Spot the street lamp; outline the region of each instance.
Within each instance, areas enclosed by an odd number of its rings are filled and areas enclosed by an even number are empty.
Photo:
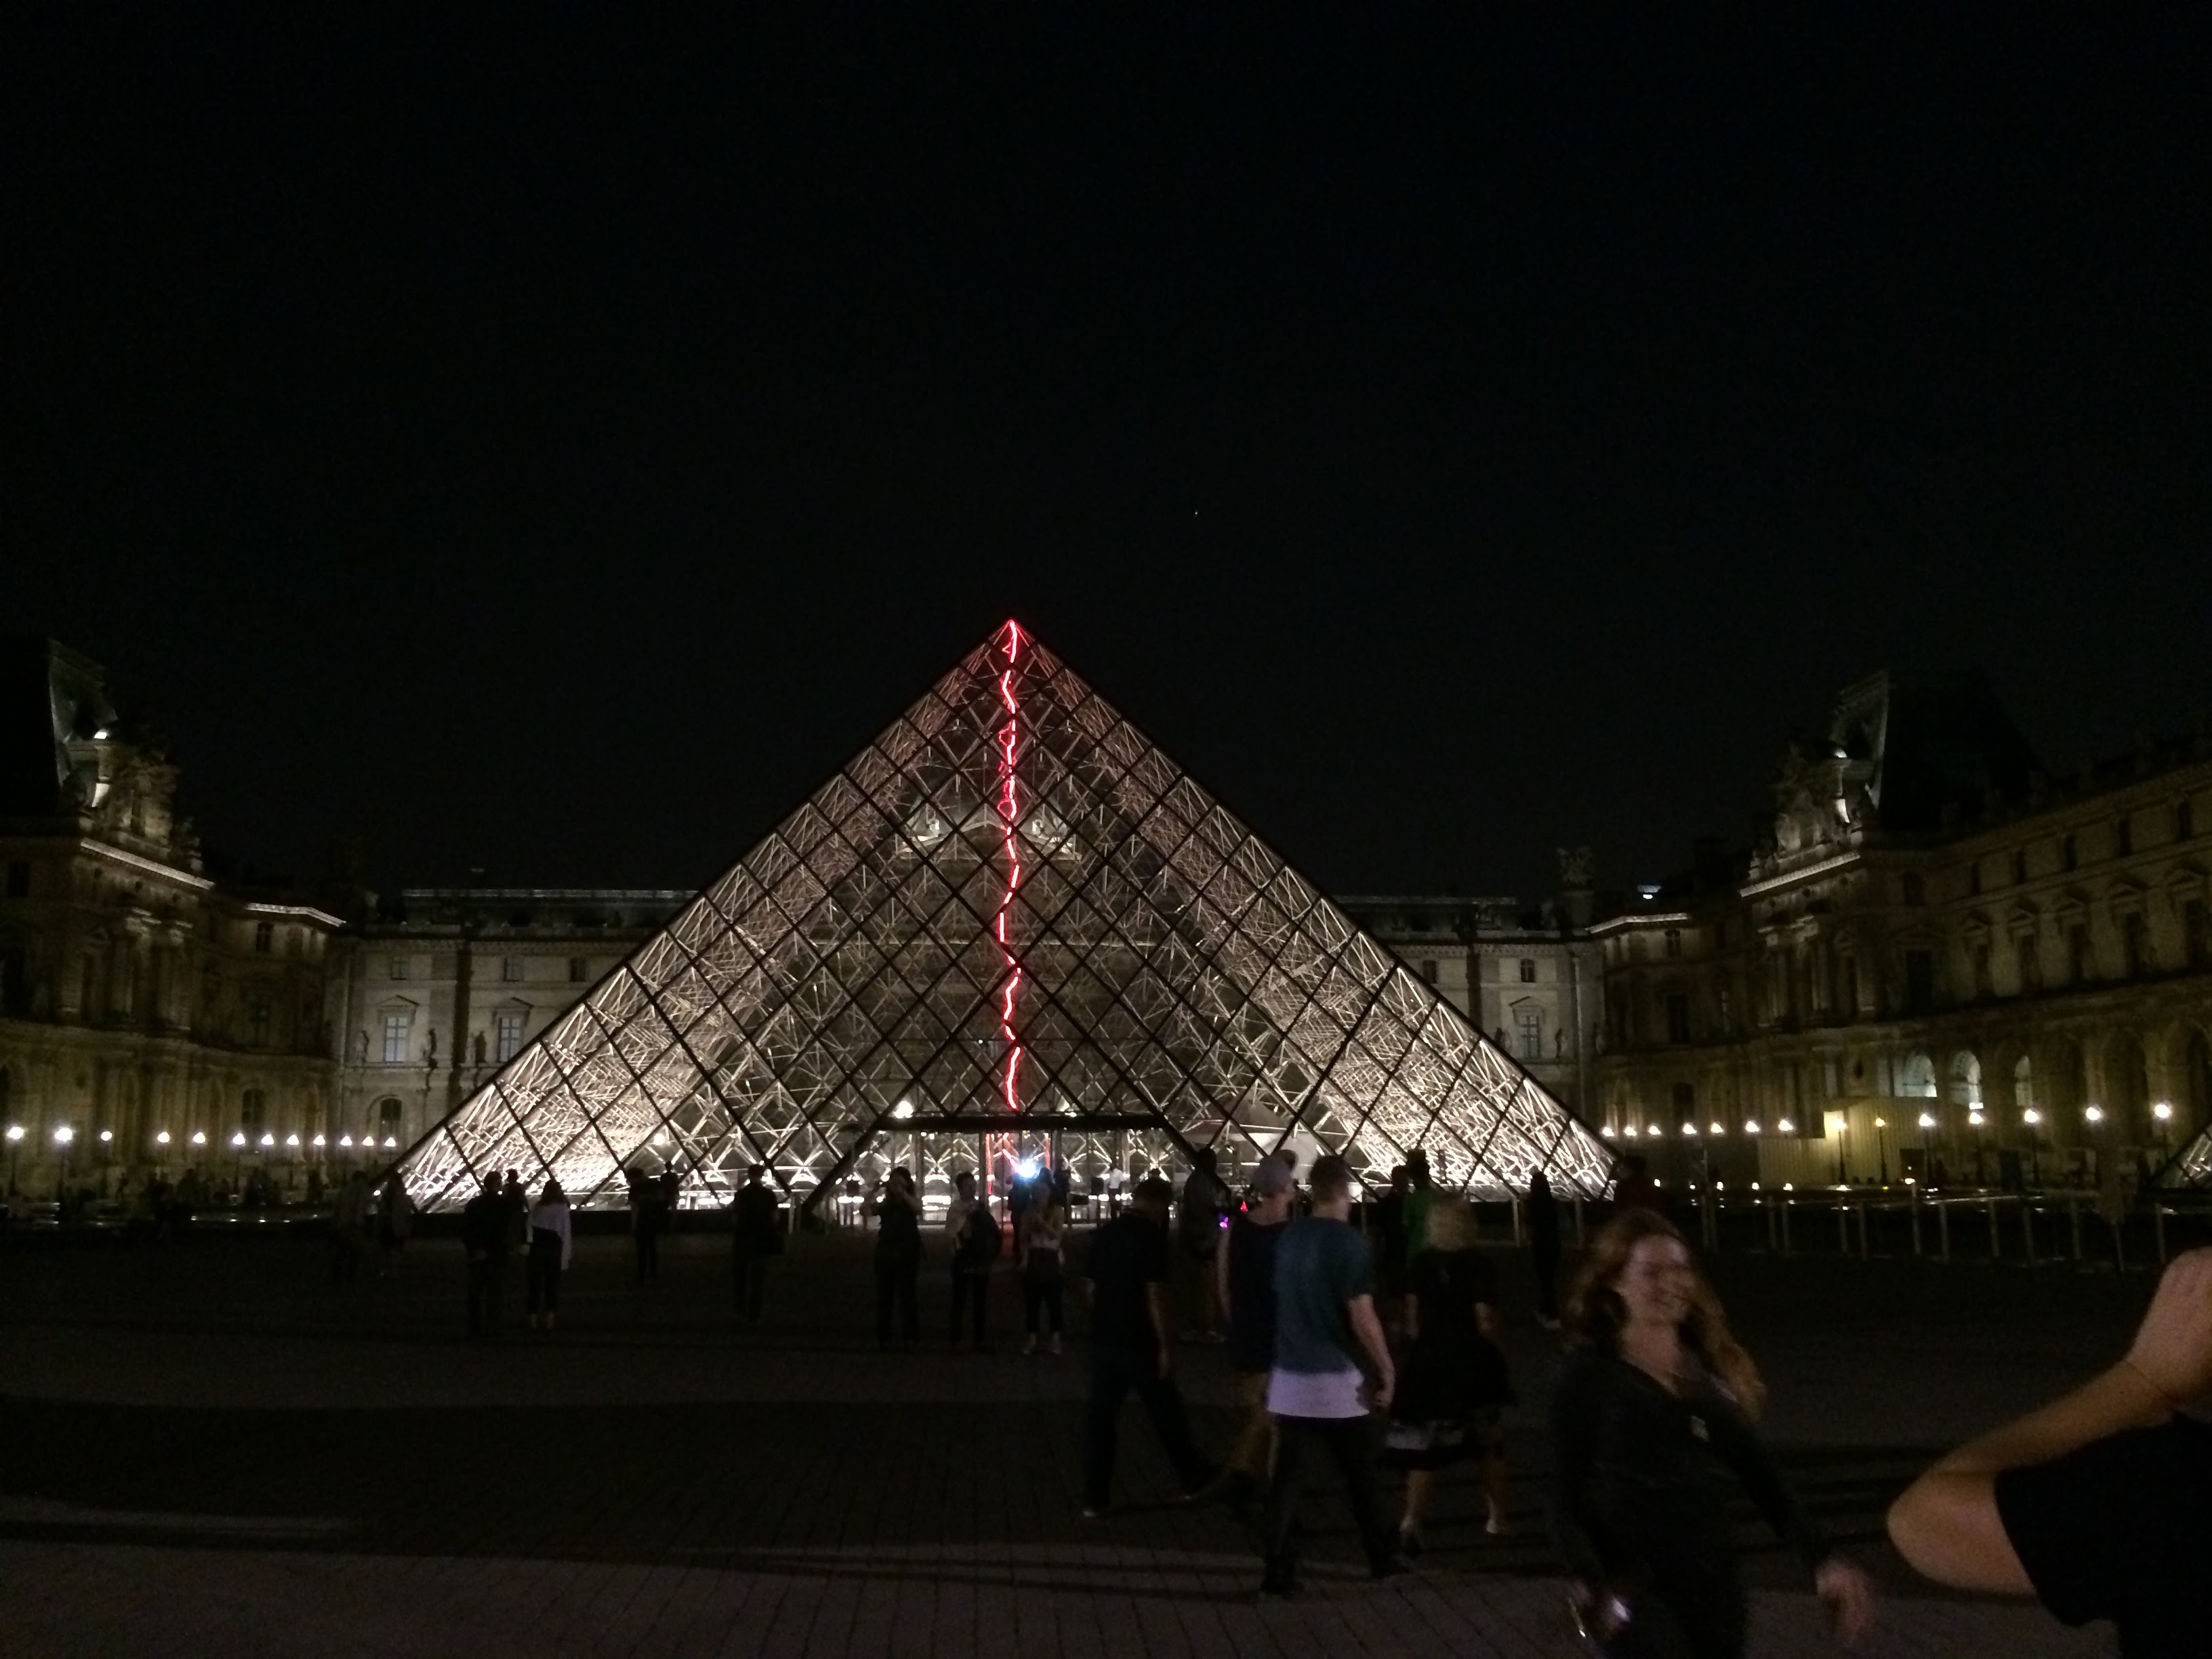
[[[1933,1113],[1924,1110],[1918,1115],[1917,1126],[1922,1133],[1922,1151],[1923,1154],[1921,1176],[1922,1184],[1926,1185],[1930,1178],[1930,1164],[1928,1154],[1929,1131],[1936,1127],[1937,1121]]]
[[[58,1175],[57,1198],[65,1198],[69,1149],[76,1136],[72,1126],[64,1124],[57,1127],[53,1133],[53,1139],[59,1150],[59,1170]]]
[[[1886,1156],[1886,1120],[1878,1115],[1875,1119],[1875,1126],[1877,1131],[1879,1180],[1881,1184],[1886,1187],[1887,1183]]]
[[[2035,1188],[2041,1188],[2039,1164],[2039,1127],[2041,1115],[2036,1108],[2030,1106],[2022,1111],[2022,1121],[2028,1128],[2031,1145],[2032,1178]]]
[[[18,1156],[21,1144],[25,1137],[26,1131],[21,1124],[14,1124],[8,1127],[6,1135],[9,1153],[9,1184],[10,1194],[15,1191]]]
[[[1981,1106],[1978,1103],[1969,1109],[1968,1123],[1974,1132],[1975,1163],[1975,1183],[1978,1187],[1985,1184],[1982,1132],[1984,1126],[1984,1117]]]

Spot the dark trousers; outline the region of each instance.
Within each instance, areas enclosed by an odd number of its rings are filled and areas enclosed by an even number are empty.
[[[951,1297],[949,1339],[956,1345],[961,1339],[963,1312],[972,1308],[973,1340],[980,1346],[985,1340],[988,1267],[965,1266],[956,1262],[951,1270]]]
[[[562,1272],[562,1243],[558,1236],[549,1232],[534,1231],[526,1261],[526,1311],[531,1315],[556,1313],[557,1308],[558,1288]]]
[[[1039,1334],[1041,1316],[1048,1314],[1050,1332],[1055,1335],[1062,1334],[1064,1327],[1064,1283],[1059,1276],[1041,1282],[1024,1278],[1025,1331],[1031,1335]]]
[[[761,1320],[767,1268],[768,1253],[759,1242],[739,1237],[733,1248],[734,1310],[748,1322],[757,1323]]]
[[[641,1284],[657,1276],[659,1264],[658,1229],[651,1224],[641,1221],[635,1231],[636,1280]]]
[[[1121,1407],[1127,1395],[1133,1389],[1146,1411],[1159,1442],[1185,1492],[1195,1492],[1209,1484],[1214,1468],[1199,1451],[1190,1434],[1183,1399],[1174,1380],[1159,1376],[1156,1356],[1094,1348],[1085,1422],[1084,1449],[1084,1502],[1088,1508],[1103,1509],[1109,1503]]]
[[[496,1337],[501,1324],[504,1288],[505,1259],[487,1257],[471,1259],[468,1265],[468,1330],[472,1336]]]
[[[1547,1238],[1540,1236],[1532,1241],[1533,1264],[1536,1280],[1536,1308],[1540,1318],[1556,1318],[1558,1315],[1556,1290],[1562,1254],[1560,1240],[1555,1236]]]
[[[886,1249],[879,1246],[875,1254],[877,1328],[879,1341],[887,1345],[894,1340],[895,1314],[897,1338],[911,1345],[918,1337],[918,1281],[921,1255],[918,1247]]]
[[[1286,1575],[1295,1564],[1296,1509],[1304,1482],[1304,1467],[1308,1444],[1317,1440],[1327,1451],[1344,1479],[1354,1521],[1371,1564],[1388,1560],[1395,1547],[1376,1504],[1373,1473],[1374,1445],[1369,1419],[1363,1416],[1342,1419],[1277,1417],[1278,1440],[1271,1493],[1267,1565],[1270,1575]]]

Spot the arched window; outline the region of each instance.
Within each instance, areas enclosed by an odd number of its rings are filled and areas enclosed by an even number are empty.
[[[2025,1107],[2037,1104],[2032,1061],[2027,1055],[2022,1054],[2014,1067],[2013,1084],[2015,1106]]]
[[[1902,1096],[1932,1097],[1938,1093],[1932,1060],[1925,1054],[1915,1053],[1907,1057],[1902,1069],[1899,1092]]]
[[[0,1118],[4,1118],[9,1110],[12,1102],[12,1079],[9,1068],[0,1066]]]
[[[2113,1039],[2108,1073],[2115,1097],[2109,1103],[2118,1122],[2131,1132],[2147,1127],[2149,1122],[2149,1087],[2144,1044],[2132,1035],[2122,1035]]]
[[[1972,1051],[1961,1050],[1954,1056],[1950,1070],[1949,1098],[1955,1104],[1971,1109],[1979,1109],[1984,1103],[1981,1067],[1978,1058]]]

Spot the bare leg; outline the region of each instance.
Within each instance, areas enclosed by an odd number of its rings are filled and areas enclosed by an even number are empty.
[[[1502,1535],[1510,1531],[1508,1506],[1509,1481],[1501,1437],[1493,1431],[1484,1434],[1481,1443],[1480,1474],[1488,1512],[1486,1530],[1491,1535]]]
[[[1413,1469],[1407,1472],[1404,1496],[1404,1504],[1400,1529],[1402,1540],[1419,1540],[1421,1535],[1422,1520],[1433,1490],[1436,1476],[1432,1470]]]

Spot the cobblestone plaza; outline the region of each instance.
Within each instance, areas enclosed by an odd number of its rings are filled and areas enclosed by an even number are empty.
[[[883,1355],[870,1339],[866,1242],[851,1235],[803,1236],[777,1269],[766,1324],[745,1334],[731,1326],[726,1238],[679,1231],[653,1284],[634,1284],[626,1238],[581,1239],[559,1334],[473,1346],[462,1340],[460,1249],[450,1237],[418,1237],[398,1279],[331,1288],[316,1237],[196,1237],[166,1250],[27,1245],[0,1251],[0,1328],[9,1358],[0,1407],[0,1557],[11,1653],[1056,1654],[1557,1654],[1569,1650],[1541,1512],[1547,1461],[1540,1429],[1557,1348],[1527,1317],[1528,1288],[1503,1243],[1518,1407],[1510,1422],[1516,1537],[1486,1541],[1473,1490],[1446,1486],[1417,1573],[1379,1586],[1366,1580],[1342,1509],[1324,1504],[1308,1593],[1287,1605],[1259,1602],[1255,1546],[1224,1510],[1170,1505],[1173,1481],[1146,1435],[1128,1436],[1115,1513],[1085,1523],[1076,1498],[1084,1340],[1057,1361],[1015,1355],[1012,1288],[998,1287],[998,1353]],[[2093,1655],[2106,1638],[2058,1629],[2033,1607],[1954,1598],[1914,1581],[1879,1536],[1886,1501],[1934,1450],[2083,1376],[2120,1345],[2151,1281],[2072,1267],[1730,1256],[1718,1263],[1723,1287],[1773,1385],[1771,1434],[1808,1504],[1885,1585],[1877,1655]],[[1745,1512],[1761,1655],[1831,1652],[1809,1593]],[[1181,1364],[1201,1437],[1218,1442],[1228,1423],[1227,1376],[1216,1348],[1184,1346]]]

